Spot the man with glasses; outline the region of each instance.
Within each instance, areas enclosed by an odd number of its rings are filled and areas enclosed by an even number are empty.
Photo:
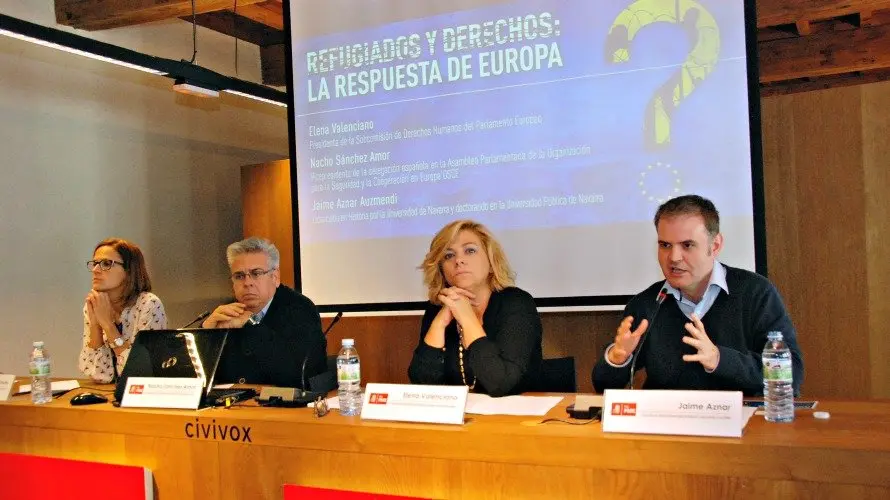
[[[204,328],[242,329],[230,334],[217,371],[216,381],[305,388],[310,377],[326,371],[326,340],[323,336],[319,314],[312,301],[281,283],[279,270],[280,254],[274,244],[262,238],[253,237],[231,244],[227,250],[227,258],[231,272],[235,302],[218,306],[202,324]]]

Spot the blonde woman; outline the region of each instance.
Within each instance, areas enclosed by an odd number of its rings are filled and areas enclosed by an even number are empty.
[[[520,393],[534,388],[539,377],[542,358],[542,326],[534,301],[530,294],[514,286],[514,276],[501,246],[485,226],[471,220],[459,220],[448,224],[437,233],[421,266],[430,301],[422,321],[420,342],[415,351],[409,369],[411,383],[442,385],[467,385],[471,391],[497,396]]]

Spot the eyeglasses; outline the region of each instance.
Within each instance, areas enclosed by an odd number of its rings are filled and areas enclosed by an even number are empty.
[[[316,418],[320,418],[325,416],[328,414],[329,410],[326,400],[323,396],[318,396],[315,401],[314,408],[314,414]]]
[[[256,268],[257,269],[252,269],[247,272],[241,272],[241,271],[233,273],[230,277],[233,282],[242,282],[249,276],[255,280],[257,280],[261,277],[268,274],[275,270],[275,268],[266,269],[262,269]]]
[[[86,262],[88,270],[93,271],[95,270],[97,265],[102,271],[107,271],[111,269],[115,264],[120,265],[123,269],[124,263],[122,262],[116,261],[109,259],[102,259],[100,260],[90,260]]]

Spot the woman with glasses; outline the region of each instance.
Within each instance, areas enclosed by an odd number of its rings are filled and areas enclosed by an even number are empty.
[[[92,275],[92,287],[86,298],[83,311],[84,317],[83,345],[79,360],[79,370],[97,382],[108,383],[113,381],[122,371],[137,331],[155,329],[166,329],[167,323],[164,308],[159,298],[151,292],[151,285],[143,255],[138,246],[126,240],[111,238],[101,242],[95,247],[92,259],[86,263]]]
[[[422,321],[420,339],[409,368],[409,377],[412,383],[440,385],[467,385],[471,391],[489,394],[496,397],[534,389],[540,375],[542,359],[542,326],[532,295],[514,286],[514,274],[499,243],[485,226],[471,220],[458,220],[447,225],[434,237],[421,268],[430,301]]]

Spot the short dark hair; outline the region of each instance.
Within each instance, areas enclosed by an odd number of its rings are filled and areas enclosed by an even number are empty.
[[[132,306],[142,292],[150,292],[152,288],[145,261],[143,254],[138,246],[130,241],[118,238],[108,238],[98,243],[94,249],[94,255],[99,248],[107,246],[112,248],[121,256],[123,263],[123,268],[126,272],[126,277],[124,281],[124,285],[123,302],[125,307]]]
[[[681,215],[698,215],[702,217],[707,231],[712,238],[719,234],[720,228],[719,212],[711,201],[701,196],[689,194],[681,196],[671,199],[660,205],[654,217],[654,224],[657,230],[659,222],[662,217],[671,217]]]

